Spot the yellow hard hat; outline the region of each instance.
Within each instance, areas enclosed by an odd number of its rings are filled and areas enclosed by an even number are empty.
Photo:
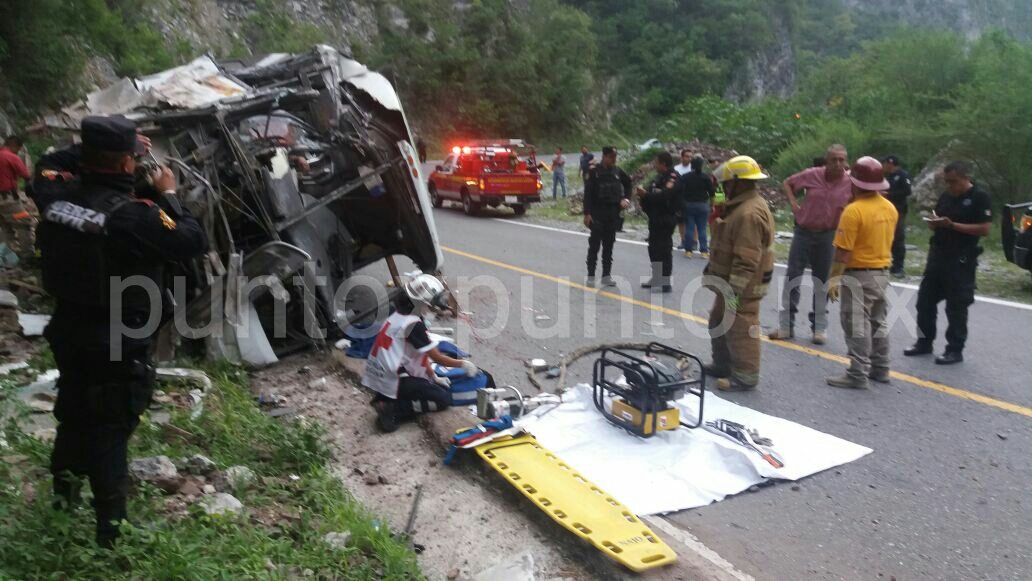
[[[748,180],[760,180],[767,179],[769,176],[764,173],[760,166],[752,157],[742,155],[732,158],[721,165],[715,170],[714,174],[719,182],[724,182],[731,181],[735,179]]]

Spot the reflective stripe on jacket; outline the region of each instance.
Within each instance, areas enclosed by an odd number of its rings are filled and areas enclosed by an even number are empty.
[[[775,230],[774,220],[766,201],[760,196],[757,188],[742,193],[727,201],[724,216],[716,220],[713,226],[713,237],[707,274],[715,276],[729,283],[740,299],[758,299],[766,296],[773,274],[773,261],[772,246]]]

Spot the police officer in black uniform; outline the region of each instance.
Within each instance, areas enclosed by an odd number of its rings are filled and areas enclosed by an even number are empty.
[[[584,198],[584,223],[590,230],[589,244],[586,264],[588,284],[594,286],[597,259],[600,246],[602,250],[602,276],[601,283],[604,287],[616,285],[611,276],[612,254],[616,236],[621,224],[621,210],[629,208],[632,186],[630,177],[616,165],[617,151],[613,146],[607,146],[602,149],[602,161],[600,165],[593,166],[589,169]]]
[[[948,325],[946,332],[947,345],[944,354],[936,358],[936,364],[953,364],[963,361],[963,351],[967,337],[968,306],[973,303],[976,286],[977,257],[982,253],[978,238],[988,235],[992,220],[991,197],[972,183],[968,165],[963,162],[952,162],[944,169],[946,190],[941,196],[927,225],[933,230],[925,273],[918,292],[917,307],[917,323],[920,337],[914,345],[903,352],[905,356],[932,354],[935,336],[938,302],[945,300]]]
[[[642,288],[650,288],[655,292],[661,289],[663,293],[671,292],[672,257],[673,247],[672,237],[677,223],[676,211],[680,196],[680,184],[679,175],[673,168],[673,161],[670,152],[662,151],[655,157],[653,164],[657,176],[648,189],[638,188],[637,193],[641,199],[641,206],[647,215],[649,223],[648,249],[652,270],[651,278],[642,284]],[[657,277],[657,268],[661,269],[661,275]]]
[[[118,522],[125,518],[128,487],[127,443],[152,395],[154,376],[148,353],[152,337],[134,338],[119,336],[124,328],[139,329],[149,322],[152,309],[161,309],[160,290],[164,262],[196,258],[208,248],[204,229],[176,199],[176,179],[166,166],[150,177],[154,188],[135,192],[136,155],[143,154],[147,141],[138,137],[135,123],[121,116],[111,117],[88,117],[82,121],[82,174],[77,186],[55,195],[44,206],[38,233],[44,287],[56,300],[56,309],[45,332],[60,372],[54,416],[59,421],[51,466],[59,507],[72,507],[79,502],[79,477],[89,478],[97,520],[96,541],[101,547],[111,547],[118,536]],[[123,280],[142,275],[153,287],[130,286],[121,293],[119,312],[111,294],[111,276]]]
[[[903,278],[905,274],[904,270],[905,250],[905,239],[906,217],[908,209],[908,199],[912,192],[911,178],[902,168],[899,158],[895,155],[889,155],[882,161],[885,174],[890,186],[886,198],[893,203],[899,214],[891,250],[892,254],[892,264],[889,273],[896,278]]]

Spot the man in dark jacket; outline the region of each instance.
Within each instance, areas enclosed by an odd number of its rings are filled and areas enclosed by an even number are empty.
[[[594,154],[590,153],[586,146],[582,146],[579,161],[580,170],[582,179],[586,182],[588,178],[588,173],[594,159]]]
[[[919,338],[915,344],[903,352],[907,356],[918,356],[932,353],[936,335],[938,303],[945,301],[945,311],[948,324],[945,334],[947,345],[944,353],[935,360],[936,364],[947,365],[963,362],[963,352],[968,334],[968,308],[975,300],[977,260],[981,253],[980,239],[988,235],[992,224],[992,207],[990,195],[973,183],[969,164],[956,160],[944,168],[946,191],[940,197],[931,217],[926,223],[933,232],[930,242],[926,268],[918,291],[917,304],[917,323]]]
[[[673,247],[672,236],[677,224],[676,209],[680,194],[679,176],[673,168],[673,161],[670,153],[663,151],[655,157],[653,164],[657,176],[648,189],[638,188],[637,193],[641,199],[641,206],[647,215],[649,223],[648,249],[652,270],[651,278],[642,284],[642,288],[650,288],[655,292],[661,289],[664,293],[671,292],[672,256]]]
[[[143,153],[148,142],[137,136],[135,124],[122,116],[88,117],[82,121],[82,174],[80,184],[52,197],[44,207],[39,233],[43,286],[57,300],[54,314],[44,333],[53,351],[60,374],[54,414],[59,423],[52,458],[55,494],[61,507],[72,507],[79,502],[79,477],[89,478],[97,518],[96,541],[101,547],[111,547],[118,536],[119,522],[126,518],[126,499],[128,491],[127,445],[143,411],[149,406],[155,376],[148,357],[152,334],[125,333],[151,326],[160,317],[160,287],[164,262],[199,257],[208,248],[204,229],[176,199],[176,180],[167,166],[151,176],[152,191],[135,192],[136,155]],[[144,284],[126,284],[130,276]]]
[[[684,222],[686,226],[683,242],[686,257],[693,257],[697,241],[701,258],[709,258],[709,248],[707,236],[707,227],[716,190],[714,180],[711,175],[703,173],[703,167],[705,160],[701,157],[696,156],[690,162],[690,171],[680,176],[683,204]]]
[[[904,269],[905,253],[905,239],[906,217],[908,209],[908,199],[912,192],[912,186],[910,177],[902,168],[899,158],[894,155],[889,155],[882,161],[887,179],[889,183],[889,188],[886,197],[895,206],[899,217],[894,234],[892,249],[892,265],[889,274],[895,278],[902,278],[906,275]]]
[[[631,185],[630,177],[616,165],[617,152],[614,147],[608,146],[603,148],[601,165],[592,167],[589,171],[585,189],[584,206],[584,225],[590,229],[589,245],[587,257],[587,283],[594,286],[597,259],[600,246],[602,251],[602,286],[614,286],[615,283],[611,277],[612,254],[617,232],[620,228],[621,210],[630,207]]]

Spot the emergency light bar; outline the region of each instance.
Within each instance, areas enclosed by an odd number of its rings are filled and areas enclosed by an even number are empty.
[[[467,155],[471,153],[475,150],[482,151],[489,153],[501,153],[511,151],[517,148],[524,148],[528,145],[521,139],[501,139],[497,140],[475,140],[467,142],[464,146],[456,145],[452,147],[451,152],[455,155],[463,154]]]

